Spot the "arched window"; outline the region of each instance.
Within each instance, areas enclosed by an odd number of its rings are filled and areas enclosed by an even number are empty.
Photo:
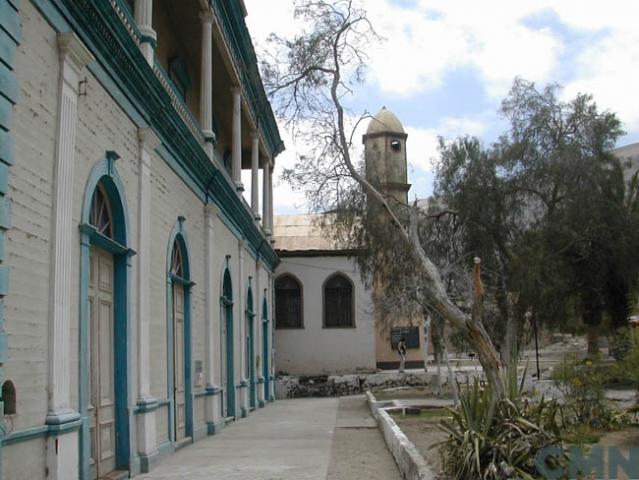
[[[184,278],[184,270],[183,265],[182,252],[178,241],[175,241],[173,246],[172,255],[172,260],[171,273],[177,277]]]
[[[16,414],[16,392],[15,387],[12,381],[6,380],[2,386],[2,401],[4,406],[3,415],[12,415]]]
[[[353,302],[353,287],[351,281],[345,276],[339,273],[330,277],[324,284],[324,327],[329,328],[354,327]]]
[[[279,277],[275,283],[276,306],[275,324],[276,328],[303,328],[302,319],[302,291],[300,282],[292,275],[286,274]]]
[[[102,185],[98,184],[94,190],[89,218],[89,223],[95,227],[98,232],[113,240],[113,222],[111,208],[106,194]]]

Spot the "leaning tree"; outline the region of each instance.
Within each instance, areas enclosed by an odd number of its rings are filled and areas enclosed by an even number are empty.
[[[366,47],[379,39],[364,9],[355,0],[298,0],[295,5],[295,16],[303,25],[302,31],[288,39],[273,34],[269,39],[269,49],[262,58],[262,67],[267,88],[276,112],[291,128],[297,141],[308,147],[308,153],[286,174],[293,184],[302,185],[312,207],[317,210],[334,212],[333,225],[346,226],[341,231],[354,249],[359,251],[358,262],[365,265],[361,273],[371,279],[379,265],[395,271],[383,273],[399,280],[392,285],[417,285],[411,291],[412,299],[432,310],[465,336],[474,349],[496,396],[503,396],[504,388],[501,376],[502,362],[478,315],[470,314],[474,309],[463,309],[449,296],[440,271],[423,247],[419,237],[418,218],[424,211],[416,205],[411,208],[397,203],[366,177],[354,151],[354,137],[357,126],[370,115],[355,114],[345,108],[344,99],[363,81],[367,62]]]

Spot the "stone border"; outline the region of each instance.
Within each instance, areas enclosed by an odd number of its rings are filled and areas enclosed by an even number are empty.
[[[432,470],[415,446],[406,436],[387,411],[385,409],[394,407],[393,402],[378,402],[373,394],[369,391],[366,392],[367,401],[373,417],[374,417],[383,436],[388,449],[392,454],[399,469],[401,475],[404,480],[435,480],[436,477]]]

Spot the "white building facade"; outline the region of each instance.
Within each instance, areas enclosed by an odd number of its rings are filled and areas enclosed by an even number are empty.
[[[272,168],[283,146],[260,79],[241,0],[186,1],[150,0],[89,2],[81,0],[0,0],[0,297],[0,382],[2,389],[0,444],[0,478],[14,480],[124,478],[151,470],[158,460],[272,401],[273,273],[279,261],[271,244],[272,218]],[[243,186],[241,170],[251,170],[251,183]],[[244,200],[244,190],[250,190],[250,204]]]
[[[275,341],[275,363],[277,372],[294,375],[319,375],[375,371],[375,333],[374,316],[371,292],[363,283],[351,251],[341,249],[326,238],[313,215],[281,215],[274,218],[275,245],[282,261],[277,269],[274,282],[276,318]]]

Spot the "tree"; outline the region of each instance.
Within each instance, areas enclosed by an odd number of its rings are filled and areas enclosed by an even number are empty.
[[[457,212],[462,245],[461,250],[481,257],[489,273],[484,278],[494,305],[497,329],[507,333],[503,338],[495,337],[508,358],[510,346],[515,344],[525,313],[530,310],[540,321],[551,323],[568,314],[572,305],[578,305],[577,311],[590,330],[590,351],[596,350],[596,333],[606,313],[612,325],[624,324],[629,313],[631,293],[636,290],[639,266],[633,253],[639,245],[637,241],[637,206],[636,177],[629,185],[625,182],[621,162],[610,153],[621,132],[620,122],[612,112],[599,112],[591,96],[581,94],[568,101],[561,101],[557,96],[558,87],[554,84],[539,91],[533,83],[517,78],[509,95],[503,102],[501,111],[512,127],[495,145],[484,149],[478,139],[462,138],[448,144],[441,143],[441,161],[437,176],[436,195],[438,200]]]
[[[352,159],[354,127],[368,115],[349,117],[342,101],[363,78],[366,64],[365,47],[378,38],[364,10],[353,0],[301,0],[296,2],[295,16],[304,22],[305,29],[291,40],[271,35],[271,53],[263,65],[265,80],[276,112],[291,125],[305,127],[296,131],[297,138],[313,146],[311,152],[287,175],[296,185],[304,185],[312,206],[318,210],[333,211],[337,232],[360,252],[358,259],[364,276],[370,280],[381,264],[385,267],[384,275],[401,280],[397,285],[418,285],[412,291],[421,304],[434,311],[467,337],[477,354],[487,379],[498,397],[503,397],[504,389],[500,373],[502,363],[480,319],[462,310],[449,296],[439,270],[430,258],[420,242],[417,218],[423,213],[417,208],[409,209],[393,201],[363,175],[361,167]],[[410,267],[397,272],[399,265]]]

